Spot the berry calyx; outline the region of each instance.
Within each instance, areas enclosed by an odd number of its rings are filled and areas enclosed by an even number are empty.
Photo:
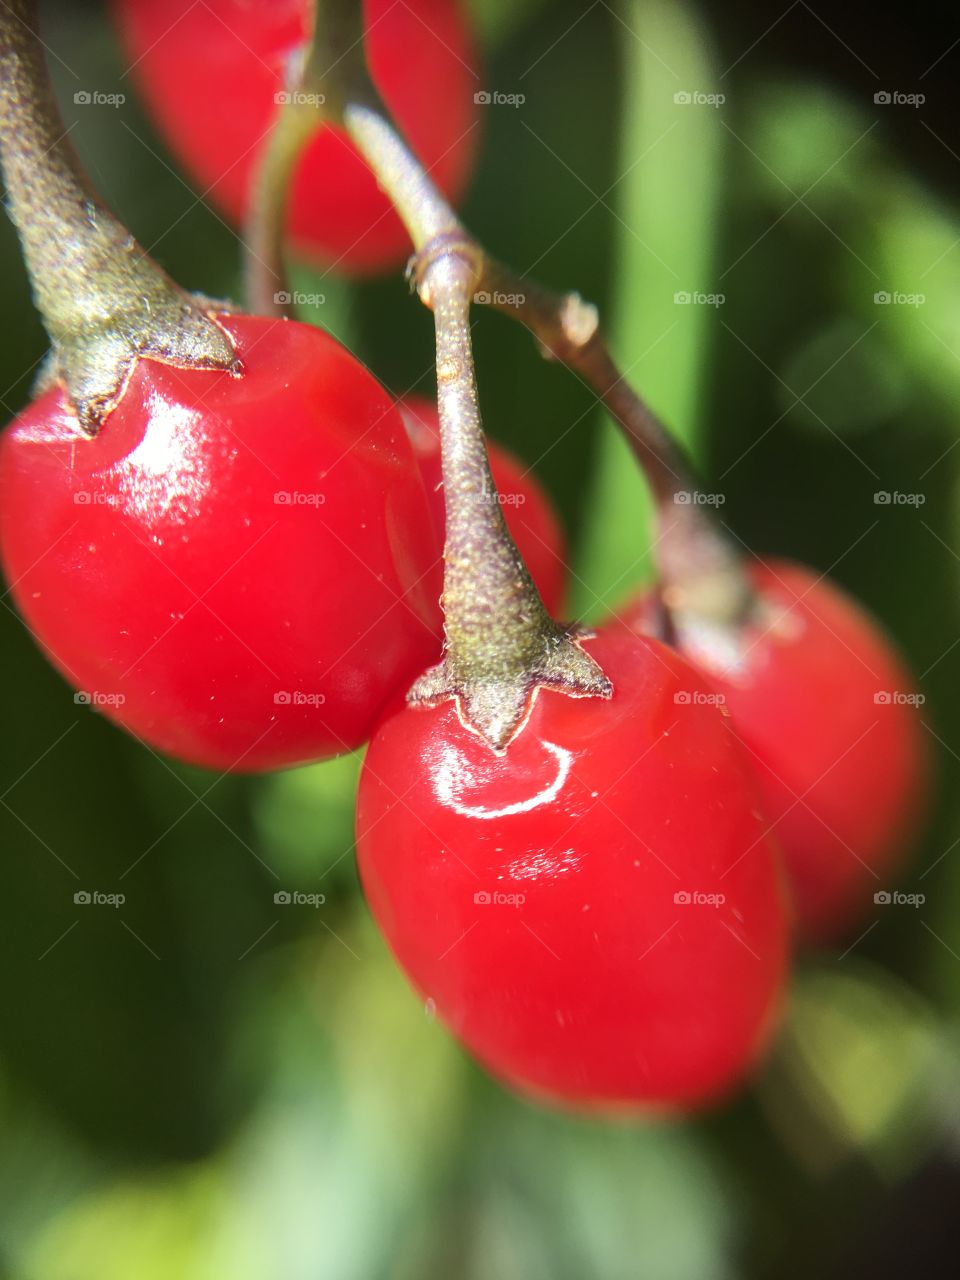
[[[203,190],[238,228],[248,223],[257,177],[272,126],[282,112],[304,116],[303,148],[293,168],[287,226],[294,250],[308,259],[339,270],[365,274],[398,265],[410,251],[410,241],[400,221],[352,142],[335,122],[322,114],[335,90],[326,84],[301,83],[297,70],[311,41],[313,15],[310,0],[251,5],[245,0],[215,0],[195,5],[192,0],[114,0],[113,7],[133,71],[167,141]],[[365,59],[374,84],[435,181],[453,199],[460,195],[471,172],[478,134],[476,55],[468,20],[459,0],[365,0],[362,6]],[[331,72],[339,59],[329,56],[318,70]]]
[[[527,567],[548,612],[553,618],[561,614],[565,595],[567,555],[563,529],[547,495],[530,469],[506,448],[489,439],[487,446],[491,472],[504,513],[506,525]],[[443,544],[445,521],[439,418],[436,402],[419,395],[409,395],[400,402],[399,407],[420,465],[436,524],[439,543]]]
[[[224,370],[237,376],[241,368],[228,333],[215,317],[208,302],[186,294],[146,254],[89,187],[54,104],[35,27],[35,5],[28,0],[10,0],[0,24],[0,150],[11,215],[17,226],[37,305],[52,343],[43,378],[44,386],[57,380],[65,386],[82,428],[92,435],[119,401],[136,360],[145,356],[185,369]]]
[[[435,313],[438,389],[446,520],[443,597],[445,648],[443,660],[418,679],[407,696],[412,703],[435,706],[452,699],[465,726],[479,734],[493,751],[502,751],[523,725],[541,689],[557,689],[572,697],[610,697],[610,681],[581,645],[575,629],[564,628],[550,618],[522,558],[508,532],[491,473],[479,416],[470,340],[469,307],[476,284],[476,265],[454,222],[443,225],[449,216],[444,206],[437,209],[437,227],[417,253],[413,273],[422,299]],[[375,115],[362,115],[378,136],[381,127]],[[387,140],[391,148],[400,149],[392,135]]]
[[[700,1106],[729,1090],[754,1064],[775,1018],[786,961],[786,911],[775,857],[740,748],[716,707],[690,693],[708,687],[678,655],[651,639],[638,640],[623,630],[580,641],[614,684],[611,700],[572,698],[541,690],[522,731],[498,755],[464,726],[450,703],[432,707],[393,704],[372,738],[361,777],[357,815],[357,858],[367,899],[398,961],[441,1019],[493,1073],[521,1091],[576,1107],[611,1109]]]
[[[686,643],[685,656],[703,672],[725,703],[734,731],[744,743],[760,784],[765,812],[784,853],[800,936],[811,943],[838,939],[867,913],[877,891],[885,890],[909,844],[909,831],[922,812],[927,787],[928,759],[913,679],[881,629],[838,588],[807,567],[773,560],[754,562],[748,571],[754,606],[750,617],[737,630],[735,644]],[[657,631],[659,611],[654,595],[647,593],[618,610],[619,623],[642,635]]]

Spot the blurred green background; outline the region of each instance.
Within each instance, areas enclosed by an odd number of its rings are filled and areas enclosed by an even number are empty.
[[[506,1093],[473,1065],[408,991],[367,918],[352,859],[353,758],[257,780],[203,774],[160,760],[81,706],[40,656],[4,599],[0,623],[6,714],[0,754],[0,1276],[16,1280],[374,1280],[593,1280],[956,1275],[960,1189],[960,827],[960,654],[958,478],[960,427],[960,141],[956,129],[957,20],[951,8],[756,9],[741,0],[721,9],[663,0],[475,0],[490,88],[526,96],[522,107],[490,107],[466,219],[500,257],[558,287],[575,287],[602,306],[618,358],[659,412],[685,437],[726,502],[722,516],[750,546],[816,564],[865,601],[904,648],[927,696],[922,716],[940,760],[940,802],[903,881],[922,907],[878,907],[845,948],[802,961],[784,1033],[754,1088],[721,1112],[683,1124],[610,1124],[545,1111]],[[533,465],[564,514],[575,551],[570,610],[589,617],[647,576],[648,509],[643,484],[579,381],[540,360],[524,331],[484,312],[474,333],[486,425]],[[78,1],[49,5],[48,40],[86,87],[128,94],[122,108],[74,109],[75,75],[52,63],[74,139],[98,187],[138,237],[183,284],[215,296],[239,294],[238,238],[192,192],[144,116],[103,13]],[[431,389],[432,324],[398,277],[359,286],[303,274],[327,299],[321,319],[394,390]],[[5,307],[0,377],[8,417],[29,398],[29,372],[45,350],[11,227],[3,221],[0,244]],[[122,909],[75,906],[75,891],[123,892]],[[275,905],[275,892],[325,893],[323,908]],[[875,505],[881,490],[923,494],[923,505]],[[874,101],[892,91],[925,94],[920,107]],[[682,93],[723,95],[720,105],[674,100]],[[676,294],[723,295],[717,304],[676,302]],[[874,301],[895,292],[923,297],[917,305]]]

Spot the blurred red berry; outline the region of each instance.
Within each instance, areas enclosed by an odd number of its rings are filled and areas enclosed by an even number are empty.
[[[910,829],[921,814],[928,781],[928,759],[913,680],[885,634],[849,597],[807,567],[775,560],[754,563],[750,576],[761,606],[760,618],[748,625],[741,640],[741,664],[732,666],[704,649],[694,653],[687,647],[685,657],[707,674],[722,695],[736,732],[746,744],[762,788],[766,811],[782,849],[801,935],[808,941],[824,941],[842,935],[869,909],[876,892],[886,890],[909,843]],[[655,628],[651,595],[644,595],[619,611],[619,621],[641,635]]]
[[[273,0],[269,3],[228,0],[112,0],[130,65],[161,131],[205,198],[211,199],[238,227],[245,221],[260,155],[289,86],[289,71],[303,51],[310,27],[310,0]],[[456,200],[467,184],[478,139],[478,114],[474,96],[479,89],[472,35],[461,0],[364,0],[367,62],[378,90],[411,146],[443,193]],[[296,250],[319,264],[357,273],[375,272],[398,265],[411,250],[409,238],[370,170],[341,129],[320,124],[297,167],[290,199],[289,230]]]

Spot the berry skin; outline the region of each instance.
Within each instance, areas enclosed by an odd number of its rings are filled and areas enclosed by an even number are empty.
[[[244,224],[261,147],[280,108],[274,98],[288,88],[288,69],[308,39],[309,0],[274,0],[263,4],[242,0],[112,0],[130,64],[164,136],[198,186],[237,226]],[[478,112],[473,97],[479,85],[471,34],[460,0],[364,0],[368,66],[385,103],[434,182],[452,199],[461,195],[471,170],[477,139]],[[354,146],[339,128],[320,125],[301,159],[292,186],[289,231],[297,252],[321,265],[355,273],[370,273],[396,266],[410,253],[410,241],[399,219]]]
[[[553,617],[560,616],[565,599],[567,553],[563,530],[549,499],[531,470],[505,448],[488,440],[488,453],[492,475],[503,504],[503,512],[508,529],[522,556],[540,593],[548,613]],[[438,411],[435,403],[421,396],[408,396],[399,406],[420,465],[436,524],[439,542],[442,548],[445,517]]]
[[[873,903],[873,893],[886,888],[907,843],[909,830],[922,811],[928,777],[926,745],[916,706],[903,699],[913,697],[913,680],[879,627],[843,593],[804,566],[774,560],[755,563],[750,574],[763,609],[763,620],[750,625],[743,639],[743,670],[726,670],[702,653],[684,655],[706,673],[724,698],[736,732],[747,747],[761,786],[766,811],[781,846],[801,938],[812,943],[841,937]],[[619,619],[639,634],[652,629],[651,598],[646,595],[619,612]]]
[[[122,399],[93,440],[82,434],[59,389],[51,389],[28,407],[0,438],[0,547],[5,572],[24,619],[57,667],[76,688],[97,695],[100,709],[151,746],[193,763],[217,769],[265,770],[338,754],[363,743],[385,701],[440,652],[440,583],[432,525],[423,485],[401,419],[386,393],[354,358],[329,336],[307,325],[229,314],[219,320],[234,341],[245,371],[239,380],[221,372],[186,371],[151,360],[137,360]]]
[[[358,861],[370,907],[408,978],[456,1036],[494,1073],[523,1092],[577,1107],[613,1109],[701,1105],[734,1086],[757,1058],[775,1015],[785,965],[787,928],[779,871],[738,745],[715,706],[677,696],[703,685],[683,660],[654,640],[639,640],[621,630],[581,642],[614,683],[611,701],[540,690],[526,724],[500,755],[462,724],[452,700],[430,707],[394,703],[375,732],[364,764],[358,795]],[[724,895],[719,905],[685,895]]]

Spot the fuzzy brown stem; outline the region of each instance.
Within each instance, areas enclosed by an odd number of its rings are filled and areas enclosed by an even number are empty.
[[[455,697],[464,720],[496,750],[503,750],[523,722],[537,687],[552,687],[577,696],[610,696],[610,684],[569,632],[551,619],[508,531],[490,470],[478,404],[469,316],[482,269],[482,254],[388,121],[375,108],[351,103],[343,112],[346,127],[374,171],[408,229],[417,251],[410,270],[422,301],[433,310],[436,330],[438,395],[446,517],[444,604],[446,643],[445,661],[415,685],[410,698],[428,702]]]
[[[18,230],[36,304],[52,342],[52,375],[63,382],[86,432],[94,433],[121,395],[134,360],[143,354],[185,367],[239,371],[232,342],[207,309],[177,287],[99,200],[85,178],[54,101],[37,28],[37,7],[34,0],[6,0],[0,7],[0,152],[10,214]]]
[[[532,651],[540,646],[544,634],[558,634],[508,532],[490,469],[480,415],[469,321],[471,300],[479,283],[480,257],[464,238],[458,220],[391,126],[373,108],[350,106],[346,114],[347,126],[375,168],[381,183],[410,232],[418,252],[411,267],[422,301],[433,310],[436,330],[436,362],[446,520],[444,600],[448,665],[463,677],[524,669]]]
[[[666,428],[621,374],[604,340],[596,308],[575,294],[560,294],[520,277],[499,262],[484,257],[481,288],[490,305],[521,322],[534,334],[545,357],[564,363],[595,391],[631,446],[643,470],[653,495],[657,528],[657,564],[668,606],[673,611],[698,613],[718,625],[737,624],[750,610],[752,595],[738,548],[698,501],[699,493],[691,462]]]

